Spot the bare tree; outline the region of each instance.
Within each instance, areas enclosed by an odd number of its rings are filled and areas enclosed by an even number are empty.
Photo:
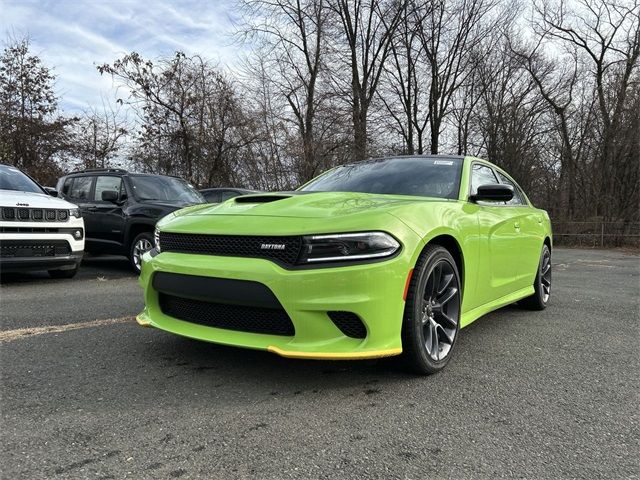
[[[323,101],[323,95],[317,91],[325,49],[324,41],[327,16],[325,0],[243,0],[243,5],[246,18],[242,32],[254,41],[258,49],[257,61],[248,63],[251,71],[259,70],[256,64],[269,69],[271,73],[270,79],[276,87],[278,94],[285,98],[291,110],[302,144],[301,161],[297,168],[299,178],[304,181],[318,173],[319,163],[319,155],[315,129],[317,112]]]
[[[425,58],[430,70],[429,112],[430,126],[430,153],[437,154],[440,148],[440,137],[445,117],[449,114],[455,92],[464,84],[471,70],[473,47],[501,22],[495,19],[491,23],[486,21],[496,5],[495,0],[454,0],[448,1],[441,0],[433,2],[432,7],[419,26],[419,34]]]
[[[0,57],[0,162],[15,165],[45,184],[52,183],[61,170],[60,164],[71,145],[70,127],[77,119],[64,117],[58,109],[58,98],[54,91],[55,77],[38,56],[31,52],[28,38],[18,39],[9,38]]]
[[[422,60],[423,48],[418,34],[419,26],[431,9],[431,2],[409,0],[403,5],[403,9],[398,27],[391,41],[389,59],[385,67],[385,74],[382,80],[382,87],[378,93],[387,113],[392,118],[395,128],[402,138],[404,146],[402,150],[408,154],[424,154],[424,134],[427,128],[429,120],[429,112],[427,106],[427,98],[429,90],[428,77],[428,69]]]
[[[627,104],[627,99],[633,88],[637,88],[637,67],[640,54],[640,5],[637,0],[630,2],[620,2],[613,0],[576,0],[572,2],[561,0],[554,2],[536,3],[535,8],[534,27],[541,46],[554,41],[567,51],[583,66],[583,72],[592,81],[598,112],[599,133],[596,168],[610,173],[605,175],[596,175],[599,181],[596,193],[596,213],[607,219],[614,218],[627,209],[628,199],[620,196],[619,191],[638,191],[637,169],[630,173],[625,161],[629,158],[637,164],[639,159],[637,150],[634,159],[629,138],[621,137]],[[571,93],[575,80],[560,88],[568,98],[565,102],[555,101],[545,90],[543,79],[530,68],[547,100],[561,118],[561,134],[565,135],[566,121],[563,117],[567,107],[572,102]],[[565,140],[566,158],[573,158],[569,141]]]
[[[332,9],[339,19],[341,27],[335,41],[337,50],[341,56],[341,60],[348,66],[350,73],[350,97],[354,139],[352,158],[357,161],[367,157],[367,120],[370,107],[375,97],[382,73],[389,54],[392,39],[405,11],[405,0],[335,0],[332,4]]]
[[[119,104],[115,106],[103,100],[102,107],[99,111],[96,107],[90,107],[75,125],[73,148],[75,155],[81,160],[83,168],[106,168],[110,162],[120,151],[128,133],[127,122]]]

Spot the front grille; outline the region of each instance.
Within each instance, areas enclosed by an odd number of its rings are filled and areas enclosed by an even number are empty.
[[[70,254],[71,250],[68,242],[63,240],[44,240],[40,241],[28,240],[2,240],[0,243],[0,258],[20,258],[65,256]]]
[[[327,313],[329,317],[345,336],[356,338],[365,338],[367,334],[367,331],[365,326],[361,320],[355,313],[343,311],[329,311]]]
[[[188,234],[165,232],[160,232],[160,244],[162,252],[172,252],[211,255],[264,258],[289,265],[294,265],[298,260],[302,246],[302,238],[298,236],[243,236],[221,235]],[[273,249],[280,246],[284,247],[280,249]]]
[[[62,222],[67,221],[69,215],[68,210],[62,209],[50,209],[28,208],[2,207],[2,220],[9,221],[47,221],[54,222],[58,221]]]
[[[196,324],[212,327],[238,331],[285,336],[293,336],[295,332],[293,323],[284,309],[280,309],[227,304],[190,299],[159,293],[159,303],[163,313],[174,318]]]

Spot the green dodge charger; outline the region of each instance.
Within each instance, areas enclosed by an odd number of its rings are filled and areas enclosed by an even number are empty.
[[[451,357],[460,329],[492,310],[515,302],[534,311],[545,308],[550,296],[552,235],[548,213],[533,206],[521,189],[506,172],[486,161],[472,157],[450,156],[402,156],[360,162],[331,169],[295,191],[241,196],[216,205],[201,204],[176,211],[159,221],[155,234],[155,247],[144,255],[140,281],[145,290],[145,307],[137,322],[190,338],[228,345],[265,350],[290,358],[333,359],[361,359],[403,355],[414,370],[425,375],[442,369]]]

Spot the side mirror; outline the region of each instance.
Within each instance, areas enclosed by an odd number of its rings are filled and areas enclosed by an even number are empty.
[[[514,190],[511,185],[503,184],[486,184],[478,187],[476,194],[469,197],[469,200],[474,202],[481,201],[510,201],[514,195]]]
[[[119,195],[117,191],[111,190],[104,190],[106,191],[102,191],[101,196],[102,201],[110,202],[113,203],[117,203]]]
[[[49,187],[43,187],[43,188],[47,194],[51,196],[56,197],[58,196],[58,192],[55,188]]]

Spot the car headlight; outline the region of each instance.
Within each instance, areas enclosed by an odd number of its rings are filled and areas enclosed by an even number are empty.
[[[81,218],[81,212],[79,208],[74,208],[69,210],[69,215],[76,218]]]
[[[158,228],[156,227],[154,231],[154,246],[157,252],[160,253],[161,250],[160,245],[160,232]]]
[[[389,234],[382,232],[363,232],[359,233],[333,234],[308,236],[303,237],[303,250],[299,263],[308,263],[342,261],[352,261],[381,258],[391,256],[399,250],[401,244]]]

